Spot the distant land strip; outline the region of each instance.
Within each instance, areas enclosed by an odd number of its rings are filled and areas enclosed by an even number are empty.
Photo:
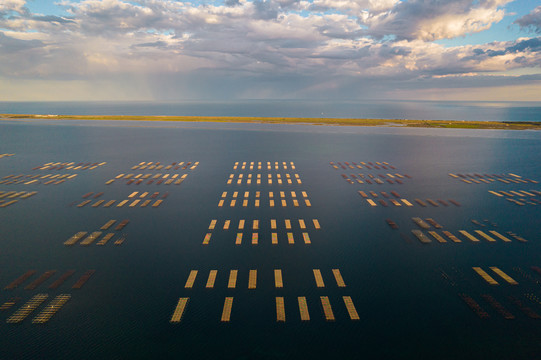
[[[265,123],[288,124],[324,125],[347,126],[374,126],[397,127],[445,128],[464,129],[494,129],[517,130],[541,130],[541,122],[536,122],[486,121],[430,120],[390,119],[333,118],[306,118],[284,117],[247,117],[217,116],[142,116],[120,115],[102,115],[98,116],[90,115],[50,115],[28,114],[0,114],[0,120],[46,119],[59,120],[88,120],[123,121],[152,121],[219,122],[242,123]]]

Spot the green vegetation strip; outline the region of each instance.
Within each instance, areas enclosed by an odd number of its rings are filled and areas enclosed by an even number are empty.
[[[436,128],[492,129],[519,130],[541,130],[541,122],[510,122],[476,121],[454,121],[432,120],[376,119],[309,118],[265,117],[214,117],[192,116],[129,116],[125,115],[103,116],[81,115],[48,115],[26,114],[0,114],[0,120],[37,119],[68,120],[91,120],[126,121],[164,121],[211,122],[257,123],[301,124],[322,125],[363,126],[411,127]]]

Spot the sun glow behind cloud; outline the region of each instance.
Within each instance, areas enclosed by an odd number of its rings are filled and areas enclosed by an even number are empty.
[[[62,1],[58,3],[59,13],[41,14],[30,10],[30,4],[23,0],[0,0],[0,95],[7,100],[146,100],[253,98],[326,98],[345,99],[431,97],[448,98],[449,94],[469,94],[471,101],[490,94],[496,100],[505,100],[509,90],[515,99],[517,87],[540,90],[524,92],[522,100],[541,100],[541,68],[540,7],[530,9],[513,25],[526,36],[509,41],[494,41],[483,44],[447,46],[435,42],[442,39],[456,39],[472,33],[487,31],[506,16],[508,0],[468,0],[428,1],[322,0],[306,1],[284,0],[231,0],[201,3],[166,0],[104,0]],[[35,91],[54,86],[54,91]],[[520,75],[520,69],[529,69],[526,75]]]

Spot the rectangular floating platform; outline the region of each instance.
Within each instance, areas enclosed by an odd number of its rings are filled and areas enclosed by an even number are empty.
[[[0,306],[0,311],[4,311],[9,309],[18,302],[21,298],[19,297],[15,297],[11,298],[5,302]]]
[[[405,205],[409,207],[413,206],[413,204],[407,200],[405,199],[401,199],[401,200]]]
[[[305,199],[305,204],[307,207],[311,207],[311,202],[307,199]]]
[[[333,274],[337,283],[337,286],[340,287],[346,287],[346,285],[343,279],[339,269],[332,269]]]
[[[217,274],[217,270],[211,270],[209,274],[209,276],[206,284],[206,288],[213,288],[214,286]]]
[[[482,269],[479,267],[473,267],[472,269],[485,280],[488,284],[493,285],[499,285],[499,283],[487,273]]]
[[[311,241],[308,233],[304,232],[302,234],[304,242],[306,243],[304,244],[311,244]]]
[[[33,324],[42,324],[48,322],[53,315],[60,310],[71,297],[71,294],[60,294],[53,299],[32,321]]]
[[[282,272],[281,269],[276,269],[274,270],[275,286],[277,288],[283,288]]]
[[[400,207],[402,206],[397,200],[393,199],[389,199],[390,202],[395,206]]]
[[[4,288],[4,290],[10,290],[14,289],[20,285],[25,281],[36,273],[36,271],[34,270],[30,270],[28,271],[16,279],[11,283]]]
[[[455,200],[452,199],[448,199],[449,202],[454,205],[458,207],[462,206],[461,205],[460,203]]]
[[[289,219],[285,219],[285,228],[287,229],[291,229],[291,221]]]
[[[278,244],[278,242],[277,233],[273,233],[271,234],[272,244],[274,245]]]
[[[221,322],[229,322],[230,320],[231,312],[233,301],[233,297],[226,297],[224,303],[224,305],[221,318]]]
[[[258,243],[258,233],[252,233],[252,245],[257,245]]]
[[[69,278],[75,273],[75,270],[69,270],[62,275],[54,282],[47,288],[51,289],[56,289],[60,286]]]
[[[193,288],[194,283],[197,275],[198,274],[198,270],[191,270],[191,271],[187,280],[185,284],[185,288]]]
[[[159,199],[161,200],[157,200],[153,205],[152,203],[152,207],[156,207],[160,206],[163,201],[164,200]]]
[[[288,243],[290,244],[294,244],[294,240],[293,233],[289,232],[287,234]]]
[[[101,236],[102,232],[100,231],[95,231],[97,232],[93,232],[80,243],[80,245],[85,246],[87,246],[94,242],[95,240]]]
[[[374,207],[378,205],[371,199],[366,199],[366,200],[370,205]]]
[[[424,244],[427,244],[432,242],[422,231],[417,229],[413,229],[412,232],[414,236],[416,236],[419,241]]]
[[[413,217],[412,220],[415,223],[422,229],[428,230],[429,228],[430,230],[430,225],[425,222],[425,221],[418,217]]]
[[[207,233],[205,236],[202,244],[204,245],[208,245],[210,241],[212,234],[213,233]]]
[[[313,219],[313,222],[315,229],[319,229],[321,228],[320,225],[319,221],[317,219]]]
[[[360,320],[360,318],[357,312],[352,300],[350,296],[343,296],[343,300],[345,304],[347,310],[351,320]]]
[[[0,205],[0,207],[3,207],[1,208],[9,206],[18,202],[18,200],[13,200],[6,202]]]
[[[447,240],[446,240],[440,235],[434,231],[428,231],[429,234],[440,243],[447,243]]]
[[[420,199],[414,199],[414,201],[420,205],[420,206],[425,207],[427,206],[425,202],[424,202]]]
[[[456,243],[460,243],[463,242],[454,235],[448,231],[443,230],[442,233],[447,236],[450,240]]]
[[[102,246],[106,245],[109,240],[116,234],[114,233],[107,233],[101,240],[96,243],[96,245]]]
[[[36,294],[12,315],[7,319],[6,323],[18,323],[22,322],[25,318],[37,308],[48,298],[48,294]]]
[[[212,219],[208,229],[211,230],[213,230],[215,227],[217,220],[214,219],[213,221]]]
[[[243,233],[237,233],[236,239],[235,241],[235,245],[240,245],[242,241]]]
[[[123,200],[117,204],[116,207],[122,207],[130,200]]]
[[[112,206],[115,202],[117,200],[112,200],[108,201],[108,202],[104,204],[104,207],[108,208],[108,207]]]
[[[228,283],[228,288],[235,288],[236,286],[238,271],[239,270],[231,270],[230,273]]]
[[[307,297],[298,297],[299,310],[301,319],[301,321],[309,321],[310,319],[310,317],[307,305],[306,298]]]
[[[141,200],[139,199],[137,199],[133,201],[129,206],[129,207],[133,207],[137,206],[137,205]]]
[[[239,220],[239,224],[238,229],[240,230],[244,229],[245,221],[246,220]]]
[[[276,221],[275,219],[271,219],[270,221],[271,227],[271,229],[276,229],[277,227]]]
[[[434,200],[430,199],[426,199],[426,201],[430,204],[435,207],[439,207],[439,205]]]
[[[77,205],[77,207],[83,207],[92,201],[90,200],[86,200]]]
[[[189,298],[180,298],[177,304],[173,314],[170,320],[171,323],[179,323],[181,320],[184,313],[184,311],[189,300]]]
[[[480,230],[475,230],[475,232],[481,236],[486,240],[490,242],[496,242],[496,240],[487,234]]]
[[[51,271],[47,271],[35,280],[29,284],[23,289],[27,290],[33,290],[37,288],[40,285],[51,277],[56,273],[56,270],[49,270]]]
[[[466,231],[464,230],[459,230],[459,233],[466,237],[468,239],[473,242],[480,242],[480,240],[476,238],[472,235]]]
[[[95,272],[95,270],[88,270],[82,275],[72,287],[72,289],[81,289],[83,286]]]
[[[286,318],[285,317],[285,311],[284,298],[282,297],[276,297],[276,306],[277,318],[277,322],[285,322]]]
[[[313,269],[313,272],[317,287],[320,288],[324,288],[325,286],[321,273],[322,272],[318,269]]]
[[[492,233],[491,234],[501,239],[502,241],[507,242],[511,242],[511,240],[505,236],[497,232],[497,231],[492,230],[488,232]]]
[[[333,314],[332,308],[330,304],[329,298],[326,296],[320,296],[321,303],[325,317],[326,320],[329,321],[334,321],[335,319],[334,312]]]
[[[257,270],[250,270],[249,274],[249,278],[248,289],[256,289],[257,279]]]
[[[83,231],[77,233],[64,242],[64,245],[69,246],[73,245],[75,244],[87,234],[88,233]]]
[[[99,207],[103,202],[104,204],[105,200],[99,200],[97,201],[93,204],[90,206],[95,207]]]
[[[497,267],[492,266],[490,269],[502,278],[508,283],[512,285],[518,285],[518,282],[516,281],[500,269]]]
[[[433,226],[434,228],[438,229],[442,229],[443,227],[443,226],[436,222],[434,219],[430,218],[425,218],[426,222]]]
[[[130,220],[126,219],[125,219],[121,221],[115,228],[116,231],[120,231],[121,230],[126,226],[127,226],[128,223],[129,225]]]
[[[223,228],[223,230],[228,230],[230,226],[230,220],[225,220]]]

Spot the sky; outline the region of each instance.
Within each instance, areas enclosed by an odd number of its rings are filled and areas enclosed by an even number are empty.
[[[198,0],[191,1],[161,0],[0,0],[0,99],[6,101],[160,101],[266,99],[516,101],[541,101],[541,3],[537,0]]]

